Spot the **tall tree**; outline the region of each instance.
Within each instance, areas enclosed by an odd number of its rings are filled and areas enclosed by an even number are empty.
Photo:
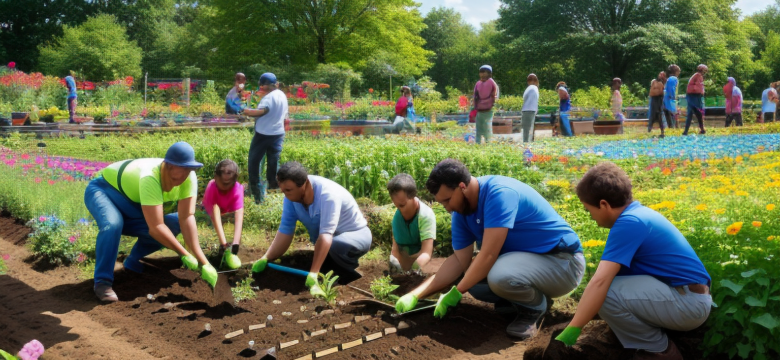
[[[437,90],[443,92],[447,86],[455,87],[462,91],[466,91],[474,77],[474,66],[482,60],[482,55],[479,50],[477,33],[473,27],[463,20],[460,13],[451,8],[438,7],[429,11],[424,20],[426,27],[420,34],[426,40],[425,48],[433,52],[433,66],[425,73],[437,83]]]
[[[38,58],[38,45],[62,34],[62,25],[77,25],[84,21],[87,17],[96,13],[96,8],[90,0],[2,0],[0,4],[0,63],[16,62],[18,68],[24,71],[29,71],[35,68]]]

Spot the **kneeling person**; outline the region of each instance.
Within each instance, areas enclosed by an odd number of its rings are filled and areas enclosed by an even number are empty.
[[[663,330],[689,331],[699,327],[709,316],[712,300],[709,290],[711,279],[694,250],[677,228],[661,214],[633,200],[631,181],[622,169],[612,163],[601,163],[588,171],[577,186],[576,190],[581,202],[599,226],[611,229],[598,268],[586,288],[572,322],[556,339],[570,346],[574,345],[583,327],[598,313],[614,332],[625,348],[640,349],[633,359],[683,359],[676,347]]]
[[[469,291],[474,298],[517,311],[517,318],[507,327],[507,334],[522,338],[532,337],[537,331],[536,324],[546,312],[549,299],[566,295],[578,286],[583,276],[585,263],[580,242],[575,232],[541,195],[529,186],[517,180],[501,176],[485,176],[475,179],[464,165],[455,159],[447,159],[435,165],[425,186],[445,208],[452,213],[452,245],[455,253],[446,260],[436,274],[410,293],[397,300],[396,309],[401,313],[416,307],[417,301],[447,287],[464,274],[462,280],[438,300],[434,315],[442,318],[448,309],[459,302],[464,292]],[[481,251],[473,258],[474,242]]]
[[[397,210],[392,221],[393,238],[392,251],[390,257],[391,270],[404,271],[420,269],[430,261],[433,250],[433,245],[436,235],[436,218],[431,208],[417,198],[417,188],[414,180],[410,175],[402,173],[391,179],[387,186],[391,199]]]
[[[313,261],[305,283],[315,294],[319,289],[317,277],[322,267],[333,270],[340,278],[340,283],[347,283],[362,277],[355,269],[358,267],[358,259],[369,251],[372,240],[372,235],[354,197],[345,189],[338,184],[328,179],[308,174],[305,168],[298,162],[288,162],[281,166],[277,173],[277,178],[280,188],[285,196],[280,227],[272,243],[264,256],[253,264],[253,272],[260,272],[264,270],[268,261],[272,261],[282,256],[291,245],[297,222],[300,221],[306,228],[310,236],[310,241],[315,245]]]

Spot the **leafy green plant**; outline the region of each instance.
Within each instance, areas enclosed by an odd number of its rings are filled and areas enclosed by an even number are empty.
[[[8,268],[5,262],[5,261],[4,257],[8,255],[3,255],[3,257],[0,257],[0,275],[4,275],[7,274]]]
[[[376,299],[383,302],[391,303],[396,301],[399,297],[391,293],[394,291],[400,286],[392,284],[392,277],[388,276],[377,278],[371,282],[370,286],[370,290]]]
[[[251,285],[254,281],[251,277],[247,277],[238,283],[235,287],[231,289],[232,294],[236,303],[246,300],[251,300],[256,298],[257,296]]]
[[[325,295],[317,295],[317,297],[321,298],[327,302],[330,306],[334,306],[338,295],[338,290],[334,286],[339,277],[333,275],[333,271],[329,271],[328,273],[324,274],[319,273],[320,283],[319,285]]]
[[[34,231],[30,236],[30,243],[33,253],[48,260],[51,264],[69,264],[75,261],[78,255],[75,243],[77,239],[75,236],[67,236],[66,230],[67,228],[66,222],[53,215],[41,216],[31,221],[31,224]]]

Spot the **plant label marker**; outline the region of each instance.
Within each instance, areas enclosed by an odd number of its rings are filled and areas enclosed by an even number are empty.
[[[318,315],[322,316],[323,315],[327,315],[334,314],[335,312],[334,310],[330,309],[326,310],[324,310],[319,313]]]
[[[299,343],[299,340],[293,340],[291,341],[279,344],[279,348],[280,350],[286,348],[293,346]]]
[[[342,351],[347,349],[355,347],[363,344],[363,339],[361,338],[350,342],[344,343],[340,345]]]
[[[299,324],[303,324],[308,322],[308,320],[298,320],[297,323]]]
[[[240,330],[239,330],[229,333],[225,335],[225,338],[228,339],[244,334],[244,330],[242,329]]]
[[[397,332],[397,329],[395,327],[391,327],[389,328],[385,328],[384,330],[384,334],[387,335],[392,334]]]
[[[357,323],[367,320],[371,319],[373,317],[370,315],[367,315],[363,316],[355,316],[354,322]]]
[[[313,359],[313,355],[312,354],[309,354],[305,355],[294,360],[311,360]]]
[[[264,323],[262,324],[250,325],[249,328],[250,331],[255,330],[262,329],[266,327],[266,324]]]
[[[340,350],[339,349],[338,347],[335,347],[327,349],[317,352],[316,352],[314,357],[317,358],[324,357],[324,356],[336,353]]]
[[[383,336],[382,332],[372,334],[364,336],[365,342],[367,342],[372,341],[380,338]]]
[[[336,324],[333,327],[334,331],[335,330],[346,328],[351,326],[352,323],[350,322],[346,322],[348,323]]]
[[[327,329],[322,329],[317,331],[311,332],[310,336],[313,337],[314,337],[326,334],[327,333]]]

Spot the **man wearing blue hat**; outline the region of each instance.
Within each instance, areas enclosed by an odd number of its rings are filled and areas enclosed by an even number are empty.
[[[287,98],[283,91],[279,90],[276,76],[271,73],[263,73],[259,80],[260,89],[266,94],[259,103],[257,109],[244,109],[244,115],[257,118],[255,124],[255,133],[250,146],[248,160],[249,186],[256,204],[262,203],[265,196],[266,184],[260,183],[260,164],[263,158],[267,158],[266,176],[268,189],[279,189],[276,175],[285,134],[284,121],[288,114],[288,105]]]
[[[88,184],[84,196],[86,207],[96,221],[99,229],[96,241],[96,261],[94,275],[94,292],[101,301],[119,301],[113,289],[114,268],[122,235],[137,237],[136,242],[124,263],[124,268],[140,274],[145,266],[139,260],[165,247],[179,254],[184,265],[191,270],[201,272],[201,277],[214,287],[217,279],[216,269],[210,265],[200,247],[194,214],[198,189],[195,171],[204,165],[196,161],[193,148],[187,142],[177,142],[169,148],[164,159],[150,158],[120,161],[103,169],[101,175]],[[178,213],[163,215],[163,202],[178,201]],[[183,234],[185,243],[193,254],[189,253],[175,238],[179,233]]]
[[[480,79],[476,84],[474,89],[473,102],[474,109],[477,111],[476,120],[476,141],[479,145],[484,137],[484,142],[488,142],[492,136],[493,105],[498,97],[498,87],[496,83],[492,78],[492,67],[489,65],[483,65],[479,70]]]

